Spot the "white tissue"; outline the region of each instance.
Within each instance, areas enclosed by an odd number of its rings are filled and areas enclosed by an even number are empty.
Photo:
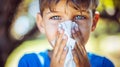
[[[75,45],[75,41],[72,37],[71,32],[72,28],[75,28],[73,27],[78,26],[75,22],[69,21],[64,21],[66,22],[62,22],[59,24],[59,28],[65,29],[64,30],[64,34],[66,34],[68,38],[68,40],[65,48],[68,48],[68,52],[65,60],[64,67],[76,67],[75,63],[73,59],[72,50],[73,50]],[[54,45],[55,44],[55,40],[50,42],[53,44]]]

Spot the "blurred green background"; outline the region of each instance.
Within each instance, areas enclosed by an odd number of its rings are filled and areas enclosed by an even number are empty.
[[[44,35],[39,33],[36,27],[35,20],[37,11],[38,13],[39,11],[39,5],[38,0],[23,0],[20,4],[15,15],[9,30],[10,30],[10,35],[13,40],[22,41],[19,45],[19,46],[14,49],[10,54],[6,62],[5,67],[17,67],[18,62],[21,57],[23,54],[28,53],[34,52],[38,53],[39,52],[47,49],[51,49],[51,47],[48,43]],[[120,8],[119,3],[120,5],[120,0],[100,0],[100,3],[97,9],[100,13],[101,14],[98,23],[97,27],[95,31],[91,33],[91,36],[86,46],[86,48],[88,52],[92,52],[99,55],[104,56],[110,59],[115,65],[115,67],[120,67]],[[27,35],[30,33],[31,33],[31,35]],[[35,30],[37,31],[34,31]]]

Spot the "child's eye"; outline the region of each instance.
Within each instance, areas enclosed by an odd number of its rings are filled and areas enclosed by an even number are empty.
[[[81,15],[78,15],[73,18],[76,20],[83,20],[88,19],[86,17]]]
[[[53,16],[51,17],[50,18],[50,19],[55,20],[61,20],[61,17],[59,16]]]

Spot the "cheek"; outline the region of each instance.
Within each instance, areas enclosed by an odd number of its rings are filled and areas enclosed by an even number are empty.
[[[50,42],[56,39],[57,35],[57,33],[58,27],[57,29],[58,25],[56,24],[52,24],[52,22],[48,21],[46,21],[45,24],[45,33],[48,40]]]
[[[89,38],[90,33],[91,29],[91,26],[87,24],[79,26],[79,28],[81,32],[82,35],[81,35],[84,40],[84,44],[86,44]]]
[[[46,30],[46,34],[49,41],[51,41],[55,39],[57,34],[57,30],[55,29],[51,29],[49,27],[46,28],[49,28],[49,29]]]
[[[87,32],[83,34],[84,39],[85,43],[83,44],[86,44],[89,38],[90,34],[90,32]]]

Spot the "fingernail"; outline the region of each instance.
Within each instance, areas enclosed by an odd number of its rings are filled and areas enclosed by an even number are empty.
[[[64,34],[63,39],[66,39],[68,37],[65,35]]]
[[[76,25],[75,30],[78,31],[79,31],[78,27]]]
[[[75,33],[74,29],[72,29],[72,33]]]
[[[68,49],[68,47],[65,47],[64,50],[67,51]]]
[[[62,29],[60,28],[57,30],[61,33],[62,33]]]

